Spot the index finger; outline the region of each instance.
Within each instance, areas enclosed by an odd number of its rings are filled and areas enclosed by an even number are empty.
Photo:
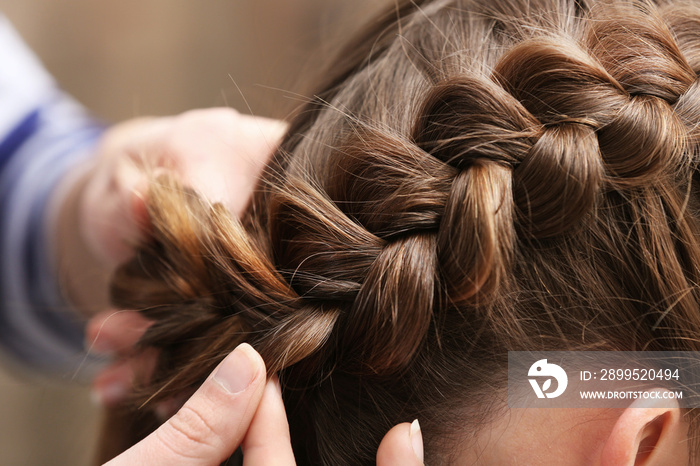
[[[115,353],[129,353],[152,323],[139,312],[122,310],[104,311],[91,318],[86,327],[85,345],[88,351],[108,354]]]
[[[242,445],[244,466],[265,466],[269,465],[282,466],[296,465],[291,445],[290,434],[279,382],[276,376],[268,381],[260,404]]]

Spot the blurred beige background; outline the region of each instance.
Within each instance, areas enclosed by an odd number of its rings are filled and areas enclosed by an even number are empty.
[[[62,86],[104,120],[114,122],[134,116],[174,114],[192,108],[227,105],[254,114],[283,118],[310,92],[308,79],[342,39],[392,0],[0,0],[0,10],[6,14]],[[88,389],[66,380],[50,381],[28,377],[0,363],[0,465],[88,465],[92,459],[99,423],[99,411],[90,405]]]

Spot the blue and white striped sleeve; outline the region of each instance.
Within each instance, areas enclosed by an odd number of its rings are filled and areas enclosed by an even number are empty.
[[[0,15],[0,55],[2,62],[0,69],[0,347],[20,362],[49,373],[71,376],[84,363],[83,338],[83,325],[62,297],[51,261],[47,206],[58,183],[70,169],[88,161],[103,128],[92,119],[79,104],[58,89],[53,80],[18,36],[7,20]]]

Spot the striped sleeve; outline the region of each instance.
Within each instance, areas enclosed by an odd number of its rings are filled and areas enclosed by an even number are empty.
[[[5,18],[0,15],[0,54],[4,62],[0,72],[0,348],[20,362],[49,373],[75,378],[79,368],[90,367],[83,351],[83,324],[62,297],[52,265],[49,247],[47,206],[58,183],[70,169],[88,161],[103,128],[92,119],[81,106],[59,90],[52,79],[19,38]]]

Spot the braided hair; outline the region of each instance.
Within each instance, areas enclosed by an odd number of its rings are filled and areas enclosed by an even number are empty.
[[[695,180],[700,142],[700,6],[677,2],[660,5],[642,1],[530,0],[438,0],[405,2],[385,14],[351,44],[331,66],[325,86],[297,115],[242,220],[232,217],[221,205],[209,205],[194,193],[167,181],[154,183],[149,207],[155,239],[142,245],[136,258],[116,272],[112,295],[117,306],[141,310],[155,322],[140,344],[160,349],[158,366],[143,395],[158,401],[198,386],[225,355],[241,342],[250,342],[262,355],[271,374],[279,371],[297,460],[301,464],[372,464],[381,436],[395,423],[421,418],[428,464],[449,463],[457,445],[505,408],[507,350],[699,350],[700,206]],[[691,429],[698,426],[698,415],[688,410]]]

